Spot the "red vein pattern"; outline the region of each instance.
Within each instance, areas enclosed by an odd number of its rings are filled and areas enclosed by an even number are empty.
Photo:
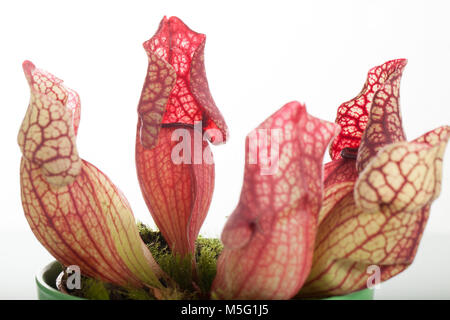
[[[214,187],[214,165],[203,161],[199,164],[194,164],[194,129],[179,126],[177,127],[161,128],[157,146],[150,150],[143,147],[138,136],[136,140],[136,164],[141,190],[147,205],[156,223],[172,250],[182,255],[194,254],[195,242],[210,205]],[[190,163],[184,163],[176,164],[172,159],[172,151],[180,143],[191,146]],[[189,141],[172,141],[173,131],[181,128],[188,136],[183,137]],[[203,141],[202,148],[203,153],[209,152],[208,142]]]
[[[357,98],[356,100],[366,102],[360,106],[371,106],[365,130],[347,130],[351,139],[339,136],[330,150],[336,159],[325,165],[324,198],[322,209],[320,213],[312,269],[297,297],[317,297],[342,295],[365,288],[369,277],[368,266],[375,265],[381,268],[381,281],[387,280],[407,268],[413,261],[428,218],[431,202],[439,196],[442,176],[442,158],[450,133],[448,126],[438,128],[411,142],[407,142],[403,131],[399,105],[399,95],[400,81],[406,60],[394,60],[389,62],[375,72],[385,80],[376,82],[376,86],[372,86],[374,100]],[[365,110],[360,108],[360,115]],[[359,105],[356,102],[349,105]]]
[[[330,148],[330,155],[333,161],[341,157],[341,151],[345,148],[358,148],[361,140],[362,135],[367,125],[369,111],[371,106],[374,95],[389,76],[398,69],[403,69],[407,62],[405,59],[395,59],[375,67],[369,70],[366,81],[360,93],[354,98],[340,105],[337,112],[336,123],[340,125],[342,129],[340,133],[334,140]]]
[[[149,266],[157,269],[156,262],[144,255],[143,246],[135,225],[135,221],[130,208],[127,202],[116,188],[102,172],[84,160],[82,170],[73,183],[64,187],[54,188],[42,174],[39,166],[23,158],[21,166],[21,185],[22,201],[25,213],[32,230],[38,239],[56,259],[65,265],[78,265],[84,274],[104,281],[121,285],[128,285],[141,286],[143,282],[156,287],[159,282]]]
[[[433,196],[432,200],[436,199],[440,193],[442,181],[442,164],[443,160],[442,158],[444,151],[439,149],[447,146],[442,144],[443,141],[447,141],[449,133],[449,126],[443,126],[430,131],[414,140],[413,142],[424,144],[430,147],[435,147],[439,145],[438,150],[436,150],[438,156],[435,159],[433,164],[435,169],[435,193]]]
[[[197,33],[188,28],[181,20],[176,17],[165,18],[164,16],[155,35],[143,44],[145,49],[149,54],[154,54],[171,66],[176,74],[176,80],[165,107],[165,112],[162,123],[179,123],[192,125],[200,120],[203,124],[203,131],[207,132],[212,143],[221,143],[226,141],[228,130],[227,126],[210,93],[204,65],[204,49],[206,38],[204,34]]]
[[[375,212],[380,211],[382,207],[386,207],[395,212],[401,211],[408,212],[417,210],[430,203],[439,196],[442,173],[442,159],[445,148],[450,135],[450,126],[444,126],[436,129],[412,142],[399,142],[391,144],[380,150],[376,157],[371,160],[358,178],[355,188],[355,200],[358,206],[368,212]],[[435,134],[435,139],[423,144],[423,141]]]
[[[171,92],[175,85],[176,77],[175,70],[166,62],[153,52],[148,51],[149,64],[147,74],[141,96],[138,108],[139,120],[143,123],[140,127],[140,142],[145,148],[150,149],[156,146],[158,141],[158,137],[163,117],[166,110],[166,106]]]
[[[429,206],[423,208],[412,214],[408,212],[401,212],[395,213],[385,209],[374,214],[365,212],[355,206],[352,193],[348,193],[337,203],[332,212],[323,220],[318,229],[313,260],[313,266],[308,278],[299,293],[298,297],[322,297],[346,294],[367,288],[367,280],[371,274],[367,272],[368,265],[376,265],[380,267],[381,281],[384,281],[407,268],[412,262],[414,257],[429,214]]]
[[[442,157],[450,135],[450,127],[446,126],[436,129],[411,142],[397,142],[382,148],[361,173],[357,179],[354,191],[335,198],[335,204],[319,225],[315,246],[312,270],[298,297],[313,297],[341,295],[366,288],[367,282],[370,275],[367,268],[372,265],[380,267],[381,281],[385,281],[408,267],[413,261],[428,218],[431,204],[439,195],[442,176]]]
[[[373,100],[367,125],[362,137],[358,152],[356,164],[358,172],[361,172],[367,164],[377,153],[383,146],[399,141],[406,141],[406,136],[403,130],[402,121],[400,112],[399,101],[400,96],[399,93],[402,74],[405,63],[394,72],[390,74],[384,83],[375,94]]]
[[[213,144],[219,144],[225,142],[228,136],[228,129],[226,124],[211,95],[206,75],[204,60],[204,55],[205,39],[203,41],[194,53],[191,64],[190,77],[190,89],[192,94],[201,106],[202,106],[205,119],[204,124],[205,128],[204,130],[207,137]]]
[[[72,91],[67,91],[61,80],[43,70],[37,69],[30,61],[25,61],[23,65],[24,72],[30,86],[31,92],[30,104],[18,135],[18,142],[24,157],[42,167],[43,173],[52,184],[61,186],[72,183],[81,170],[81,161],[76,147],[75,134],[78,123],[72,120],[73,115],[79,115],[79,106]],[[65,106],[69,99],[71,104],[67,107]]]
[[[347,159],[339,159],[325,164],[324,169],[324,195],[322,207],[319,214],[318,225],[320,225],[325,218],[334,210],[334,206],[344,197],[348,194],[353,192],[355,182],[358,176],[355,164],[355,160],[351,159]]]
[[[325,150],[332,138],[338,133],[339,129],[337,125],[315,118],[307,114],[305,107],[297,102],[290,102],[260,125],[246,140],[246,161],[243,187],[239,204],[229,219],[222,233],[224,249],[218,261],[217,275],[213,283],[213,294],[215,298],[234,299],[288,299],[297,293],[310,270],[318,213],[321,207],[322,193],[322,163]],[[278,134],[279,150],[278,170],[272,175],[261,174],[262,167],[266,162],[262,155],[263,151],[256,147],[250,139],[255,136],[258,141],[262,138],[260,130],[270,129],[269,136]],[[257,164],[252,164],[250,158],[257,154]],[[267,149],[271,149],[270,142]]]
[[[130,206],[122,194],[102,172],[92,165],[78,157],[75,134],[79,119],[79,99],[77,93],[62,85],[62,81],[50,74],[35,68],[31,62],[25,61],[24,70],[31,89],[30,104],[19,132],[18,141],[23,154],[21,165],[21,193],[24,212],[32,230],[38,239],[55,258],[65,265],[79,265],[83,274],[114,284],[140,286],[144,284],[155,287],[161,287],[157,276],[164,276],[140,238]]]
[[[179,18],[173,17],[168,19],[164,16],[154,37],[144,43],[144,47],[149,57],[149,66],[138,109],[139,117],[136,144],[136,165],[140,187],[147,205],[158,227],[174,252],[184,255],[194,253],[195,242],[210,205],[214,186],[214,164],[204,161],[205,152],[212,157],[208,144],[200,137],[200,145],[196,147],[194,135],[200,133],[191,128],[200,122],[206,138],[214,144],[225,142],[228,129],[222,116],[216,106],[209,90],[204,63],[204,49],[206,36],[191,30]],[[192,153],[185,156],[187,163],[173,163],[171,152],[179,143],[171,140],[171,135],[180,129],[189,135],[186,146],[192,146]],[[197,147],[201,149],[200,164],[195,160]]]

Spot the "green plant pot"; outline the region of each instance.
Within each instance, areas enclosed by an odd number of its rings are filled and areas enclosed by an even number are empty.
[[[63,270],[63,268],[59,262],[54,261],[44,267],[36,276],[36,281],[38,297],[39,300],[86,300],[81,298],[63,293],[59,291],[56,287],[56,280],[58,276]],[[366,289],[356,292],[352,293],[348,295],[331,297],[323,299],[324,300],[373,300],[374,291],[371,289]]]
[[[322,300],[373,300],[374,294],[374,290],[372,289],[364,289],[347,295],[341,296],[335,296],[327,298],[323,298]]]
[[[54,261],[47,265],[36,275],[35,280],[36,281],[38,298],[40,300],[86,300],[81,298],[63,293],[58,290],[56,286],[56,280],[58,276],[63,270],[62,266],[58,261]]]

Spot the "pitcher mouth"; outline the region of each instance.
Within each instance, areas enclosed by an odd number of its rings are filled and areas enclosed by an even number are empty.
[[[350,159],[357,160],[358,148],[352,148],[348,147],[343,149],[342,148],[340,155],[341,153],[341,157],[345,159]]]

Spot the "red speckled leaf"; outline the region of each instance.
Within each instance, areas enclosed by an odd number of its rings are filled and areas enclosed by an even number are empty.
[[[23,158],[21,166],[21,184],[22,202],[26,217],[32,230],[37,238],[56,259],[65,265],[78,265],[83,274],[108,282],[123,285],[129,285],[140,286],[144,283],[158,287],[159,283],[152,269],[161,275],[159,268],[141,241],[132,212],[127,202],[122,195],[104,174],[84,160],[81,172],[73,183],[59,188],[53,187],[42,174],[39,166]]]
[[[213,293],[215,297],[229,299],[287,299],[293,296],[300,288],[310,269],[316,229],[317,217],[322,201],[322,166],[323,154],[329,142],[338,132],[338,126],[308,115],[304,106],[295,101],[287,104],[264,122],[246,138],[246,161],[244,183],[239,204],[229,219],[222,234],[224,249],[218,261],[218,270],[213,285]],[[267,161],[259,143],[264,140],[270,141],[267,145],[271,155],[278,150],[272,148],[274,143],[279,142],[279,161]],[[269,164],[278,166],[271,174],[263,174],[264,167]]]
[[[24,211],[31,228],[38,239],[55,258],[65,265],[79,265],[83,274],[121,285],[131,285],[140,286],[144,283],[150,286],[160,286],[157,276],[162,276],[161,271],[140,238],[129,204],[121,193],[102,172],[87,162],[80,159],[76,147],[74,124],[79,120],[79,99],[76,93],[62,86],[62,81],[50,74],[36,68],[29,62],[24,62],[24,69],[31,88],[31,97],[29,106],[18,136],[19,145],[23,154],[21,165],[21,192]]]
[[[430,131],[414,140],[412,141],[415,142],[425,144],[430,147],[434,147],[439,145],[442,150],[437,150],[438,155],[434,161],[435,175],[435,191],[432,200],[436,199],[439,194],[441,189],[442,165],[442,158],[446,145],[443,145],[442,141],[447,141],[450,129],[449,126],[443,126]]]
[[[450,136],[450,127],[446,126],[439,128],[412,142],[398,142],[389,145],[380,150],[376,157],[372,159],[360,175],[355,186],[355,200],[358,206],[369,212],[381,211],[381,207],[386,207],[393,212],[404,211],[408,212],[417,210],[430,203],[439,195],[442,175],[442,157],[448,140]]]
[[[139,119],[142,123],[140,127],[140,142],[145,148],[150,149],[157,145],[162,119],[166,110],[167,103],[170,93],[175,85],[176,77],[175,70],[166,62],[153,52],[148,51],[149,64],[147,73],[138,108]]]
[[[209,164],[205,161],[199,164],[194,163],[194,129],[182,126],[161,127],[157,146],[152,149],[147,149],[142,146],[138,135],[136,143],[136,164],[141,190],[147,205],[156,223],[172,250],[182,255],[194,253],[196,239],[202,224],[206,216],[211,200],[214,187],[214,163]],[[172,152],[176,146],[183,142],[189,146],[192,154],[186,157],[192,163],[175,163],[172,158]],[[176,129],[185,131],[189,136],[183,137],[184,142],[172,141],[171,137]],[[206,141],[203,141],[202,148],[204,153],[209,151],[209,147]]]
[[[138,175],[142,192],[148,207],[158,226],[174,251],[183,255],[194,252],[194,243],[207,212],[212,196],[214,181],[214,166],[212,161],[199,164],[194,159],[195,147],[192,147],[192,153],[188,158],[190,163],[177,164],[171,160],[171,151],[179,143],[170,139],[176,129],[183,129],[193,138],[194,132],[200,133],[192,128],[200,123],[207,139],[216,144],[226,141],[227,127],[211,96],[204,66],[204,57],[205,35],[190,30],[180,19],[173,17],[168,19],[164,16],[155,35],[143,45],[149,56],[149,68],[138,109],[139,114],[138,133],[136,144],[136,160]],[[200,135],[200,147],[210,155],[209,147]],[[193,139],[188,144],[194,143]]]
[[[382,281],[386,280],[408,267],[413,261],[429,215],[429,210],[432,202],[439,195],[442,175],[442,158],[450,133],[450,127],[446,126],[437,129],[411,142],[398,142],[385,146],[369,162],[358,178],[353,193],[349,192],[337,200],[333,208],[320,223],[314,251],[313,268],[299,295],[303,297],[341,295],[365,288],[369,275],[367,268],[372,265],[380,267]]]
[[[208,138],[214,143],[220,143],[226,141],[227,127],[223,118],[216,106],[210,93],[205,71],[203,54],[206,37],[204,34],[197,33],[188,28],[181,20],[175,17],[165,18],[164,16],[155,35],[143,45],[149,55],[154,54],[171,66],[176,74],[176,80],[165,105],[165,112],[162,120],[163,124],[174,123],[192,125],[199,121],[203,121],[203,130],[215,129],[208,132]]]
[[[356,164],[358,172],[361,172],[370,161],[383,146],[399,141],[406,141],[406,136],[403,130],[402,122],[399,103],[399,97],[400,83],[403,70],[405,63],[398,67],[396,71],[390,74],[387,79],[374,96],[366,128],[364,131],[359,148]]]
[[[343,295],[366,288],[368,278],[372,275],[367,268],[372,265],[380,266],[381,281],[386,280],[405,269],[413,261],[429,212],[429,205],[413,213],[409,212],[401,212],[394,214],[386,210],[375,213],[364,212],[355,205],[352,193],[348,193],[336,205],[331,213],[323,220],[318,229],[311,271],[304,285],[300,291],[298,297],[324,297],[338,295]]]
[[[77,150],[73,116],[76,112],[66,106],[69,97],[66,88],[62,85],[62,81],[51,74],[38,69],[29,61],[25,61],[23,65],[24,72],[30,86],[31,94],[29,106],[18,135],[18,142],[24,158],[40,166],[48,181],[56,186],[63,186],[73,182],[81,170],[82,163]]]
[[[204,123],[204,130],[207,134],[207,138],[214,144],[219,144],[227,140],[228,133],[228,129],[226,124],[211,95],[206,75],[204,60],[204,54],[205,40],[199,46],[195,52],[192,59],[190,74],[190,88],[192,93],[196,100],[202,106],[206,123]],[[216,133],[219,129],[220,134]]]
[[[337,112],[336,123],[340,125],[342,129],[340,133],[334,140],[330,148],[330,155],[333,160],[339,159],[341,152],[344,148],[358,148],[368,120],[368,116],[373,97],[374,95],[389,76],[398,69],[403,69],[407,62],[405,59],[398,59],[389,61],[379,66],[370,69],[368,73],[367,79],[361,92],[353,99],[340,105]]]
[[[78,93],[64,85],[62,80],[44,70],[37,69],[33,63],[29,61],[24,61],[23,66],[24,73],[31,88],[36,90],[36,91],[48,96],[66,106],[72,113],[72,123],[75,135],[77,134],[80,120],[81,108],[80,99]]]
[[[354,159],[348,159],[342,158],[325,164],[324,169],[324,197],[322,207],[319,214],[318,225],[326,218],[329,213],[333,211],[336,204],[344,197],[348,194],[353,192],[354,185],[358,175],[357,173]]]

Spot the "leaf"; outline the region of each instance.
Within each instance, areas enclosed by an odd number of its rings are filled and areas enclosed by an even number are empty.
[[[445,126],[436,129],[411,142],[395,142],[380,149],[376,156],[372,158],[358,178],[353,193],[351,181],[346,192],[335,191],[335,185],[325,191],[325,198],[323,210],[328,210],[319,224],[314,253],[313,268],[298,297],[318,297],[347,294],[365,288],[370,274],[368,270],[369,266],[374,265],[380,268],[380,280],[384,281],[404,270],[412,263],[428,218],[431,203],[439,195],[442,176],[442,158],[450,133],[450,127]],[[353,161],[343,159],[337,161]],[[343,168],[337,165],[335,160],[333,165]],[[333,172],[327,178],[331,179]],[[327,194],[329,198],[327,205]]]
[[[358,176],[355,164],[355,160],[342,158],[344,159],[335,160],[324,165],[324,195],[322,207],[319,213],[318,224],[319,226],[331,211],[332,212],[336,204],[349,193],[353,193],[354,184]]]
[[[380,211],[382,206],[386,206],[391,212],[408,211],[415,211],[430,203],[439,195],[442,176],[442,159],[445,148],[450,135],[450,126],[444,126],[436,129],[415,141],[409,142],[399,142],[388,145],[379,151],[376,157],[371,160],[367,166],[361,173],[355,185],[355,200],[357,205],[368,212]],[[425,142],[432,134],[436,137]]]
[[[145,148],[150,149],[156,146],[163,116],[166,111],[166,107],[169,96],[175,85],[176,77],[175,70],[166,62],[154,53],[150,51],[148,52],[149,62],[148,69],[138,108],[139,119],[140,123],[140,133],[139,131],[140,142]]]
[[[372,213],[365,212],[355,205],[352,193],[348,193],[337,203],[333,210],[321,223],[318,229],[314,252],[313,266],[307,280],[297,296],[301,298],[324,297],[339,295],[344,295],[367,288],[367,281],[371,275],[368,268],[373,265],[380,267],[380,280],[384,281],[404,270],[412,263],[429,214],[429,205],[415,212],[401,212],[397,214],[393,214],[388,210]]]
[[[202,131],[207,133],[208,139],[215,144],[225,142],[228,134],[228,128],[210,93],[204,65],[204,49],[206,38],[204,34],[194,32],[179,19],[175,17],[165,18],[164,16],[157,31],[153,37],[144,43],[144,48],[153,62],[157,57],[161,60],[160,66],[165,62],[176,75],[176,80],[166,101],[154,99],[153,103],[157,103],[165,107],[158,108],[158,115],[163,108],[165,112],[160,124],[183,124],[192,125],[201,121],[204,126]],[[143,95],[153,86],[158,88],[166,86],[158,86],[161,81],[147,80],[143,90]],[[172,79],[172,73],[169,78]]]
[[[63,186],[72,183],[81,170],[81,160],[77,152],[75,128],[79,124],[73,120],[73,115],[79,115],[79,105],[76,100],[77,95],[71,91],[67,91],[61,80],[48,73],[36,68],[30,61],[24,61],[23,68],[30,86],[31,94],[29,106],[19,132],[18,143],[24,157],[30,161],[38,164],[49,182],[56,186]],[[70,102],[69,106],[65,105]]]
[[[374,95],[394,71],[403,69],[407,62],[405,59],[395,59],[375,67],[369,70],[366,81],[360,93],[354,98],[340,105],[337,112],[336,123],[340,125],[342,129],[340,133],[334,140],[330,148],[330,157],[334,160],[341,158],[341,151],[346,148],[351,148],[355,149],[359,147],[362,136],[367,124],[370,109]]]
[[[383,146],[399,141],[406,141],[406,136],[403,130],[402,121],[400,112],[399,99],[400,82],[403,70],[402,66],[389,75],[385,82],[375,94],[373,99],[372,106],[370,110],[368,122],[363,134],[359,148],[356,163],[357,171],[361,172],[364,168]]]
[[[218,144],[226,142],[228,135],[228,129],[226,124],[211,95],[206,75],[204,60],[204,55],[205,39],[197,48],[192,58],[190,74],[190,89],[194,97],[202,107],[204,116],[206,118],[204,130],[209,140],[214,144]]]
[[[32,230],[38,239],[55,258],[65,265],[78,265],[83,274],[114,284],[140,286],[145,284],[157,287],[161,286],[158,280],[162,273],[140,238],[131,209],[124,196],[101,171],[78,156],[75,133],[79,118],[79,99],[76,93],[62,85],[62,81],[50,74],[35,68],[31,62],[24,62],[24,69],[31,88],[31,98],[29,107],[19,133],[18,141],[23,154],[20,175],[22,203],[26,217]]]
[[[213,284],[213,296],[226,299],[288,299],[298,291],[310,270],[318,215],[322,200],[322,162],[324,152],[330,141],[338,132],[338,126],[308,115],[304,106],[296,102],[290,102],[283,107],[247,136],[244,182],[238,206],[230,217],[222,233],[224,249],[218,260],[217,274]],[[268,174],[266,166],[271,166],[274,170]],[[270,161],[266,159],[269,154],[266,150],[270,150]]]
[[[142,146],[138,137],[136,143],[136,165],[142,193],[154,220],[172,250],[184,256],[189,253],[194,254],[195,242],[202,224],[206,216],[212,197],[214,186],[214,163],[209,163],[203,160],[199,163],[195,163],[194,128],[177,127],[161,128],[159,136],[158,145],[152,149],[147,149]],[[172,153],[175,147],[180,144],[191,151],[183,155],[186,162],[174,163]],[[208,143],[200,138],[201,144],[200,154],[210,153]],[[182,130],[183,138],[181,142],[171,140],[175,130]]]
[[[204,65],[204,49],[206,36],[191,30],[177,17],[163,18],[161,22],[157,31],[153,37],[144,43],[144,47],[149,57],[149,67],[138,108],[139,116],[136,150],[136,163],[139,181],[145,201],[158,227],[174,252],[179,253],[183,256],[189,253],[194,257],[195,241],[208,210],[211,201],[214,185],[214,166],[210,149],[203,137],[215,144],[225,142],[228,128],[210,93]],[[185,150],[181,161],[174,162],[172,154],[179,144],[172,140],[172,135],[182,130],[189,136],[183,143],[189,148],[189,154]]]

